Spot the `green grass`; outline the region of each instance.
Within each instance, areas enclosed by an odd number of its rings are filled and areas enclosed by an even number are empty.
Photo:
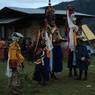
[[[59,79],[57,80],[50,80],[48,84],[49,85],[42,87],[44,86],[39,85],[34,81],[29,79],[25,80],[23,78],[21,91],[20,95],[95,95],[95,57],[94,55],[91,59],[91,65],[89,67],[88,80],[86,81],[81,80],[81,81],[68,78],[68,70],[66,66],[68,65],[65,62],[64,65],[64,69]],[[7,81],[7,77],[5,75],[6,68],[6,64],[4,63],[2,64],[1,62],[0,67],[0,95],[8,95],[9,89],[7,85],[8,84]],[[22,76],[22,78],[26,75],[32,76],[33,74],[34,69],[34,65],[32,64],[28,64],[30,63],[26,62],[25,67],[25,69],[21,76]],[[87,85],[91,85],[91,87],[87,87]]]

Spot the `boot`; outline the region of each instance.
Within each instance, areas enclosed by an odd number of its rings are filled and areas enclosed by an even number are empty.
[[[72,77],[72,68],[69,68],[69,77]]]
[[[83,80],[87,80],[87,70],[84,71],[85,76]]]
[[[82,75],[83,71],[81,70],[79,70],[79,76],[78,80],[81,80],[82,79]]]
[[[51,78],[53,79],[57,79],[53,71],[51,74]]]

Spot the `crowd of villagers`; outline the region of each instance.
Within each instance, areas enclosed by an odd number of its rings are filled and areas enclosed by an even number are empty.
[[[78,33],[79,28],[76,24],[76,19],[74,15],[74,10],[72,6],[68,6],[67,9],[67,16],[68,28],[67,37],[69,39],[65,40],[64,40],[61,36],[58,28],[55,23],[55,17],[54,13],[55,11],[51,5],[49,3],[49,5],[45,12],[45,17],[43,25],[41,25],[41,27],[39,30],[37,40],[33,46],[31,46],[31,41],[29,46],[35,48],[31,51],[35,52],[32,55],[33,62],[35,63],[35,70],[32,79],[36,81],[40,84],[42,85],[46,85],[48,82],[50,78],[57,79],[58,79],[58,75],[57,77],[55,73],[62,72],[63,68],[63,53],[61,45],[61,43],[65,43],[63,42],[66,41],[68,42],[67,52],[68,56],[68,58],[69,77],[80,80],[82,79],[87,80],[87,74],[89,63],[89,57],[87,49],[83,41],[83,37],[81,37],[81,33]],[[23,51],[21,52],[22,47],[24,47],[24,42],[20,47],[19,42],[19,41],[22,37],[23,39],[23,35],[17,32],[13,32],[11,36],[12,40],[11,44],[9,46],[8,53],[7,70],[6,74],[9,78],[11,83],[14,78],[14,77],[19,71],[18,67],[19,69],[20,67],[23,71],[24,66],[24,62],[26,57],[22,57],[24,56],[24,52]],[[3,49],[5,43],[1,38],[0,41],[0,58],[4,57],[2,56],[4,49],[4,47]],[[84,77],[83,75],[84,73]]]

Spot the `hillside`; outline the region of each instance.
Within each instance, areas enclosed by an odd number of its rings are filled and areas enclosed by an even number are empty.
[[[56,10],[57,9],[62,10],[67,8],[65,7],[69,4],[73,5],[74,6],[76,11],[83,13],[95,15],[95,9],[94,11],[95,7],[95,0],[74,0],[76,1],[68,2],[63,2],[59,4],[54,6]]]

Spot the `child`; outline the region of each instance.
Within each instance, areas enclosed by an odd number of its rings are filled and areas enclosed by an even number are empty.
[[[33,79],[37,81],[39,81],[37,82],[43,85],[47,85],[46,84],[49,79],[49,58],[47,56],[47,49],[41,45],[40,44],[36,51],[34,58],[35,58],[35,63],[36,63],[34,75]]]
[[[13,86],[12,82],[13,83],[14,81],[15,85],[19,84],[17,83],[18,73],[18,67],[24,62],[24,58],[22,54],[21,53],[21,49],[18,43],[19,40],[21,40],[19,39],[23,37],[23,35],[17,32],[12,32],[14,33],[10,36],[12,37],[12,42],[9,47],[8,54],[7,70],[6,75],[10,78],[10,82],[9,80],[10,84],[8,84]]]
[[[84,80],[87,80],[88,69],[89,61],[89,56],[88,51],[86,47],[83,43],[82,39],[78,39],[78,44],[76,48],[76,52],[77,62],[79,69],[79,75],[78,79],[81,80],[82,78],[83,73],[84,75]]]

